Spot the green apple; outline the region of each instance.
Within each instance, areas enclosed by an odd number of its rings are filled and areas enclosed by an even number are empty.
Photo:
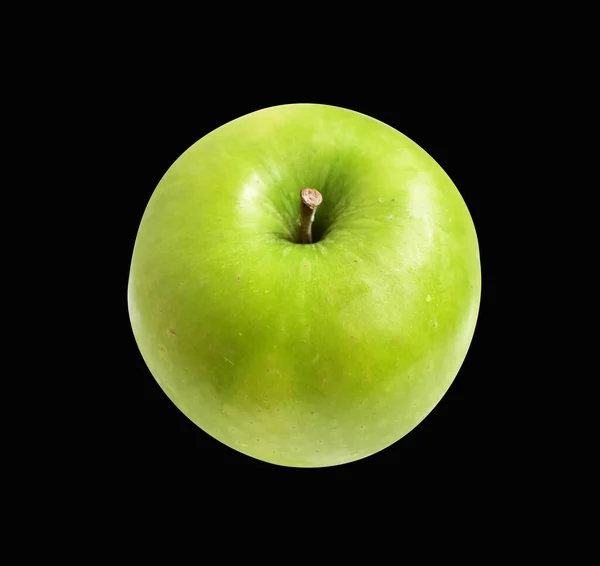
[[[231,448],[263,461],[292,467],[319,467],[337,465],[367,457],[393,444],[421,422],[445,394],[462,365],[474,333],[480,303],[481,275],[478,242],[471,216],[456,186],[433,158],[403,134],[376,119],[342,108],[317,104],[290,104],[260,110],[225,124],[196,142],[175,161],[158,184],[145,210],[135,242],[128,283],[128,308],[134,336],[149,370],[172,402],[201,429]],[[309,187],[317,201],[303,203],[300,191]]]

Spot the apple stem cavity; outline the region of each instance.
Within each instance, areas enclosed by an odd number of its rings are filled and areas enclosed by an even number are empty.
[[[318,190],[310,188],[303,188],[300,194],[301,198],[300,239],[300,244],[312,244],[312,224],[315,216],[316,210],[322,202],[323,198]]]

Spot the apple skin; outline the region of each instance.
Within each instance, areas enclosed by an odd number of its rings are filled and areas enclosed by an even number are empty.
[[[221,126],[195,143],[169,168],[152,195],[142,219],[134,246],[128,285],[128,307],[135,340],[150,371],[170,400],[201,429],[231,448],[265,462],[292,467],[325,467],[362,459],[395,443],[423,420],[445,394],[461,367],[473,337],[480,303],[481,275],[477,235],[466,204],[448,175],[423,149],[398,131],[373,118],[342,108],[316,104],[290,104],[257,111]],[[313,226],[314,244],[295,244],[302,188],[316,188],[324,196]]]

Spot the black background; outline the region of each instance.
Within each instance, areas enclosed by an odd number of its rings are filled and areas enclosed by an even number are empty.
[[[331,475],[356,477],[380,473],[385,468],[408,471],[419,477],[432,474],[458,478],[481,476],[482,471],[496,475],[509,459],[510,441],[501,432],[503,416],[498,401],[500,382],[497,351],[495,254],[496,250],[496,202],[500,199],[495,179],[497,137],[502,125],[492,105],[465,92],[455,96],[438,97],[435,93],[390,96],[384,101],[373,93],[362,97],[348,95],[350,91],[329,93],[316,88],[297,91],[292,87],[285,93],[248,92],[244,95],[236,88],[234,96],[229,88],[178,88],[176,82],[172,89],[148,90],[122,104],[121,140],[127,157],[121,166],[120,214],[124,220],[118,267],[115,271],[117,288],[122,291],[123,367],[121,390],[126,391],[129,401],[126,418],[118,427],[125,445],[126,459],[141,476],[184,473],[194,476],[214,472],[220,475],[274,474],[283,478]],[[199,429],[178,410],[161,390],[146,367],[136,345],[128,319],[126,293],[129,264],[138,226],[149,198],[169,166],[195,141],[226,122],[261,108],[293,102],[315,102],[345,107],[371,116],[399,130],[425,149],[452,178],[469,208],[479,237],[483,277],[481,308],[475,334],[465,362],[449,391],[426,419],[406,436],[390,447],[368,458],[342,466],[320,469],[292,469],[261,462],[226,447]]]

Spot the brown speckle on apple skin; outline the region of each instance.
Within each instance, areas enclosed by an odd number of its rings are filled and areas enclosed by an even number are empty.
[[[176,333],[170,329],[168,329],[168,332],[170,336],[176,336]]]

